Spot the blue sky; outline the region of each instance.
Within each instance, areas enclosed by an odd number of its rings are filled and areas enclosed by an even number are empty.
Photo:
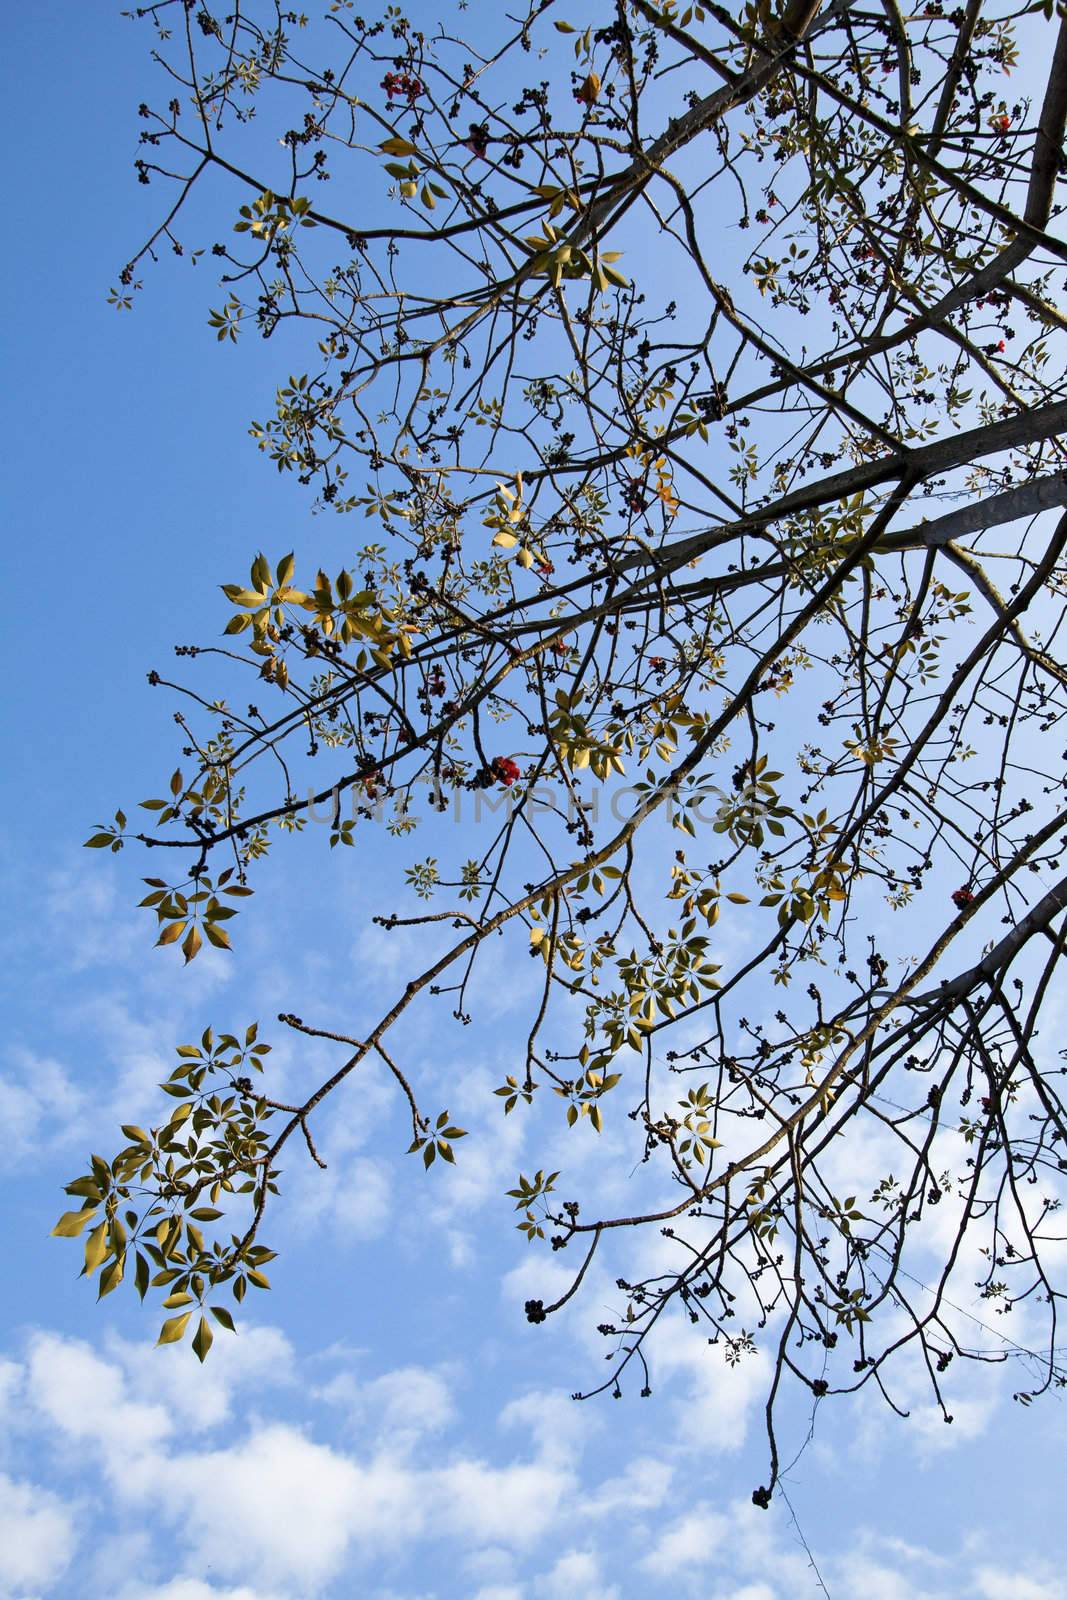
[[[332,853],[316,828],[260,878],[260,909],[231,957],[207,952],[186,972],[151,946],[133,860],[80,849],[93,824],[154,791],[173,764],[172,702],[145,682],[150,667],[167,673],[172,643],[214,636],[223,619],[214,583],[242,576],[257,547],[345,558],[346,523],[312,517],[303,494],[255,455],[244,429],[278,362],[251,342],[236,360],[207,329],[208,268],[164,263],[132,315],[116,315],[105,295],[153,211],[132,173],[137,104],[153,87],[145,36],[102,0],[42,1],[9,19],[3,75],[9,153],[4,333],[10,604],[3,642],[9,723],[4,822],[6,1026],[0,1084],[0,1174],[5,1198],[5,1305],[0,1366],[0,1600],[104,1592],[121,1600],[267,1600],[360,1594],[382,1600],[610,1600],[661,1594],[716,1600],[786,1600],[822,1592],[783,1500],[762,1514],[748,1500],[765,1475],[760,1419],[764,1357],[734,1369],[683,1326],[663,1331],[652,1399],[572,1403],[604,1358],[592,1325],[618,1301],[609,1262],[578,1304],[541,1329],[525,1323],[523,1299],[550,1296],[562,1269],[523,1244],[503,1198],[530,1147],[523,1124],[488,1117],[485,1090],[508,1070],[507,1043],[531,979],[500,960],[481,977],[472,1029],[408,1034],[419,1077],[470,1131],[457,1170],[424,1174],[403,1156],[403,1124],[385,1080],[367,1070],[323,1137],[326,1174],[293,1160],[289,1204],[273,1229],[275,1292],[248,1306],[237,1338],[221,1337],[202,1371],[187,1348],[152,1350],[156,1320],[120,1294],[95,1308],[69,1248],[46,1237],[87,1148],[112,1148],[116,1122],[148,1117],[175,1042],[261,1018],[278,1084],[306,1082],[327,1056],[281,1039],[274,1012],[343,1016],[403,970],[403,935],[388,943],[368,922],[388,873],[429,846]],[[908,1421],[868,1397],[824,1406],[785,1488],[829,1593],[881,1600],[1064,1600],[1056,1468],[1066,1443],[1062,1395],[1024,1412],[1010,1398],[1026,1381],[1024,1361],[960,1375],[947,1428],[916,1385]],[[783,1427],[783,1458],[802,1452],[811,1417],[796,1410]],[[620,1183],[629,1169],[625,1133],[606,1131]],[[313,916],[303,885],[327,860],[329,876]],[[1000,1332],[973,1324],[971,1342],[1002,1352]]]

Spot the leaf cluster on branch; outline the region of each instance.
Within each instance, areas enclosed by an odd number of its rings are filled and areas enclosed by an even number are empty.
[[[581,1140],[608,1130],[638,1160],[634,1210],[589,1212],[551,1162],[511,1190],[527,1240],[578,1260],[565,1294],[526,1306],[539,1323],[573,1297],[607,1240],[634,1238],[600,1392],[648,1378],[656,1324],[680,1313],[737,1363],[763,1343],[770,1354],[767,1503],[780,1473],[774,1420],[787,1380],[821,1398],[875,1384],[894,1406],[894,1363],[917,1361],[947,1419],[944,1372],[957,1357],[991,1360],[957,1299],[1026,1321],[1019,1350],[1038,1370],[1020,1400],[1060,1384],[1055,1219],[1067,1156],[1061,1056],[1039,1029],[1061,970],[1067,901],[1062,634],[1067,577],[1067,321],[1058,306],[1067,266],[1056,198],[1067,112],[1067,24],[1048,6],[795,0],[740,5],[541,0],[464,38],[391,5],[373,22],[342,0],[309,17],[263,0],[213,12],[188,0],[139,8],[156,33],[164,102],[144,107],[137,176],[164,195],[164,217],[111,295],[128,310],[147,260],[208,250],[185,232],[191,194],[210,191],[223,300],[208,313],[219,341],[275,340],[287,373],[250,435],[279,473],[295,475],[340,523],[345,554],[254,555],[248,580],[223,584],[222,641],[195,647],[197,684],[180,683],[183,763],[139,830],[120,812],[88,844],[149,849],[160,945],[219,946],[262,857],[326,806],[332,843],[370,851],[378,829],[405,839],[418,814],[483,804],[492,818],[473,859],[413,863],[406,886],[433,909],[376,908],[383,939],[402,926],[425,939],[426,958],[376,1011],[283,1025],[338,1045],[337,1068],[289,1104],[253,1088],[257,1036],[204,1035],[165,1085],[176,1109],[69,1187],[83,1203],[57,1230],[86,1236],[85,1267],[109,1293],[132,1260],[138,1291],[165,1290],[167,1342],[223,1290],[266,1285],[260,1229],[291,1146],[329,1140],[331,1095],[375,1056],[393,1077],[423,1163],[450,1161],[463,1130],[421,1096],[402,1054],[406,1021],[422,1008],[468,1022],[468,987],[493,935],[528,953],[539,976],[524,1039],[502,1064],[498,1110]]]

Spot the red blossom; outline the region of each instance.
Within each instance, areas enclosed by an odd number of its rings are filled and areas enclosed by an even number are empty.
[[[491,768],[493,774],[504,787],[511,787],[521,775],[521,769],[512,758],[508,757],[497,756],[492,759]]]
[[[400,73],[387,72],[380,86],[386,91],[390,104],[394,95],[405,95],[410,106],[424,92],[421,80],[417,77],[404,72]]]
[[[953,892],[951,897],[954,904],[961,911],[971,905],[975,898],[974,894],[968,886],[962,886]]]

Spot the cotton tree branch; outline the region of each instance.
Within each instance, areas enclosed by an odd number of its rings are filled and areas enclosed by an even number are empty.
[[[981,985],[996,980],[1001,981],[1005,972],[1034,934],[1047,930],[1056,916],[1067,909],[1067,876],[1064,876],[1034,905],[1009,933],[999,941],[974,965],[933,989],[909,998],[907,1003],[914,1009],[953,1004]],[[1067,826],[1067,818],[1059,818],[1058,827]]]
[[[1008,490],[969,503],[938,518],[923,522],[912,529],[890,537],[905,539],[915,537],[928,546],[942,546],[993,527],[1035,515],[1043,510],[1067,506],[1067,469],[1022,483]]]

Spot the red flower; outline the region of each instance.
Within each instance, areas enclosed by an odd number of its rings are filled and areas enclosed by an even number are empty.
[[[1006,348],[1005,340],[1001,339],[998,343],[997,348],[998,352],[1004,352]]]
[[[493,774],[504,787],[510,787],[521,775],[521,770],[514,760],[508,757],[497,756],[492,759],[491,768]]]
[[[962,886],[952,893],[952,900],[957,909],[961,910],[965,909],[973,903],[975,897],[971,889],[966,886]]]
[[[386,92],[390,104],[394,95],[405,95],[410,106],[423,92],[423,87],[420,79],[405,72],[399,73],[387,72],[380,85]]]

